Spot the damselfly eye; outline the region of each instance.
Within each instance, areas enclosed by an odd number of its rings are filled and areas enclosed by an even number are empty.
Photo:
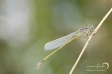
[[[95,26],[91,25],[92,28],[95,28],[93,27]]]
[[[90,24],[89,23],[88,28],[94,28],[94,26]]]

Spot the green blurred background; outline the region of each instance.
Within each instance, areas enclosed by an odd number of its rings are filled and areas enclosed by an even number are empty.
[[[37,63],[41,60],[46,56],[52,52],[53,51],[44,51],[44,45],[48,42],[58,38],[66,35],[88,25],[89,24],[93,24],[95,28],[96,27],[108,11],[109,11],[112,6],[112,0],[0,0],[0,74],[68,74],[70,71],[77,58],[83,47],[85,43],[79,38],[73,41],[67,45],[43,63],[39,70],[35,69]],[[111,74],[112,72],[112,15],[111,13],[98,31],[97,33],[92,39],[76,68],[73,73],[74,74]],[[101,65],[105,62],[109,63],[109,68],[104,71],[86,71],[87,69],[86,67],[91,65],[95,65],[96,66],[97,64]],[[104,68],[99,68],[96,70],[101,69],[106,69]]]

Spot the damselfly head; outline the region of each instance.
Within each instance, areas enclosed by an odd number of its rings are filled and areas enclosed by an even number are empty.
[[[91,24],[90,23],[87,27],[88,29],[91,28],[91,29],[95,27]]]
[[[90,24],[86,27],[82,28],[79,29],[80,33],[86,31],[90,30],[91,31],[94,27],[94,26]]]

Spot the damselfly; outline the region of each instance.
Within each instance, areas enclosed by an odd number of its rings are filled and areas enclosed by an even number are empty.
[[[78,30],[78,31],[74,32],[63,37],[59,38],[58,39],[54,40],[45,44],[44,50],[53,50],[53,49],[56,49],[55,51],[53,51],[52,53],[47,56],[44,59],[39,62],[36,67],[36,69],[39,69],[40,66],[42,65],[43,62],[46,60],[57,51],[59,50],[67,44],[73,40],[76,39],[76,38],[81,36],[81,39],[86,40],[83,38],[85,35],[89,36],[93,28],[94,28],[93,25],[89,24],[87,27],[85,27]],[[56,48],[57,48],[57,49]]]

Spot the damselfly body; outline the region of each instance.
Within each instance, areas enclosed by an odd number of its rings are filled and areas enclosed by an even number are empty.
[[[89,24],[88,26],[80,29],[79,30],[67,35],[52,41],[45,44],[44,49],[45,50],[51,50],[56,49],[56,50],[52,52],[52,53],[47,56],[37,64],[36,69],[40,69],[39,68],[45,60],[46,60],[57,51],[59,50],[67,44],[78,37],[82,36],[81,37],[81,39],[86,40],[82,37],[86,35],[89,36],[89,35],[94,27],[92,26],[94,25]]]

